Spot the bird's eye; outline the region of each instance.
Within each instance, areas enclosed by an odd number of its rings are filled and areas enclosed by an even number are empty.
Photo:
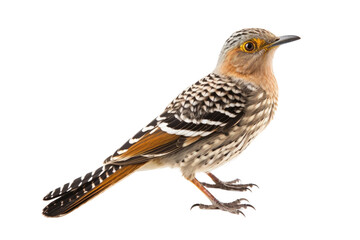
[[[244,48],[246,52],[253,52],[255,50],[256,46],[254,42],[250,41],[248,43],[247,41],[244,45]]]

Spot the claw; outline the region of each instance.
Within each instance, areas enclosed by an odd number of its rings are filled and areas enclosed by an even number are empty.
[[[191,210],[195,207],[198,207],[199,205],[200,204],[195,204],[191,206],[190,210]]]
[[[241,211],[239,209],[237,214],[239,215],[239,213],[243,215],[245,217],[247,216]]]
[[[241,202],[242,201],[250,202],[245,198],[244,198],[237,199]]]
[[[251,208],[255,210],[256,210],[255,207],[249,204],[245,204],[248,205],[246,206]]]
[[[192,210],[193,207],[199,207],[201,209],[219,209],[216,205],[212,205],[198,204],[194,204],[191,208],[190,210]]]

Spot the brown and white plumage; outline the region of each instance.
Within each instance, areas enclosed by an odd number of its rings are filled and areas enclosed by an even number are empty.
[[[222,203],[212,196],[195,177],[196,172],[206,172],[221,189],[226,185],[208,172],[228,161],[243,151],[257,134],[264,129],[272,118],[277,105],[277,84],[272,71],[272,59],[276,46],[282,40],[264,29],[244,29],[233,34],[226,42],[221,52],[218,64],[214,72],[194,84],[185,90],[167,106],[165,111],[143,128],[112,155],[105,160],[104,166],[96,171],[52,191],[43,199],[47,200],[59,197],[44,209],[43,214],[47,216],[60,216],[71,211],[116,182],[138,169],[148,169],[163,166],[178,167],[186,179],[191,181],[211,199],[212,205],[198,204],[199,208],[219,209],[235,213],[241,213],[240,209],[250,206],[239,201],[232,203]],[[248,186],[228,184],[227,189],[238,190],[246,190]],[[257,49],[253,51],[244,51],[244,45],[248,42],[254,44]]]

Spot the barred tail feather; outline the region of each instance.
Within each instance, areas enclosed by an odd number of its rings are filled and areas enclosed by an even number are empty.
[[[141,167],[145,163],[136,164],[123,166],[113,165],[105,165],[93,172],[88,173],[84,177],[75,179],[71,184],[69,183],[65,184],[62,188],[58,188],[48,194],[44,198],[44,200],[48,200],[60,197],[53,201],[43,209],[43,215],[50,217],[60,217],[72,211],[83,204],[103,191],[120,180],[129,175]]]

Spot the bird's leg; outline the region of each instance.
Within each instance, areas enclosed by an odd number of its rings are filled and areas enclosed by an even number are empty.
[[[194,179],[190,180],[190,181],[204,193],[212,203],[211,205],[199,204],[194,204],[191,208],[195,207],[199,207],[201,209],[217,209],[229,212],[235,214],[241,214],[245,216],[243,212],[239,209],[245,209],[248,207],[254,208],[252,205],[248,204],[240,203],[243,201],[247,201],[246,199],[242,198],[229,203],[225,203],[221,202],[214,197],[195,177]]]
[[[217,188],[225,190],[240,191],[247,191],[247,190],[251,191],[251,188],[255,186],[258,187],[256,184],[251,184],[253,183],[247,184],[238,184],[237,182],[241,181],[238,179],[232,180],[234,181],[224,182],[219,179],[214,175],[212,173],[208,172],[207,175],[212,179],[215,184],[201,183],[204,186],[210,188]]]

